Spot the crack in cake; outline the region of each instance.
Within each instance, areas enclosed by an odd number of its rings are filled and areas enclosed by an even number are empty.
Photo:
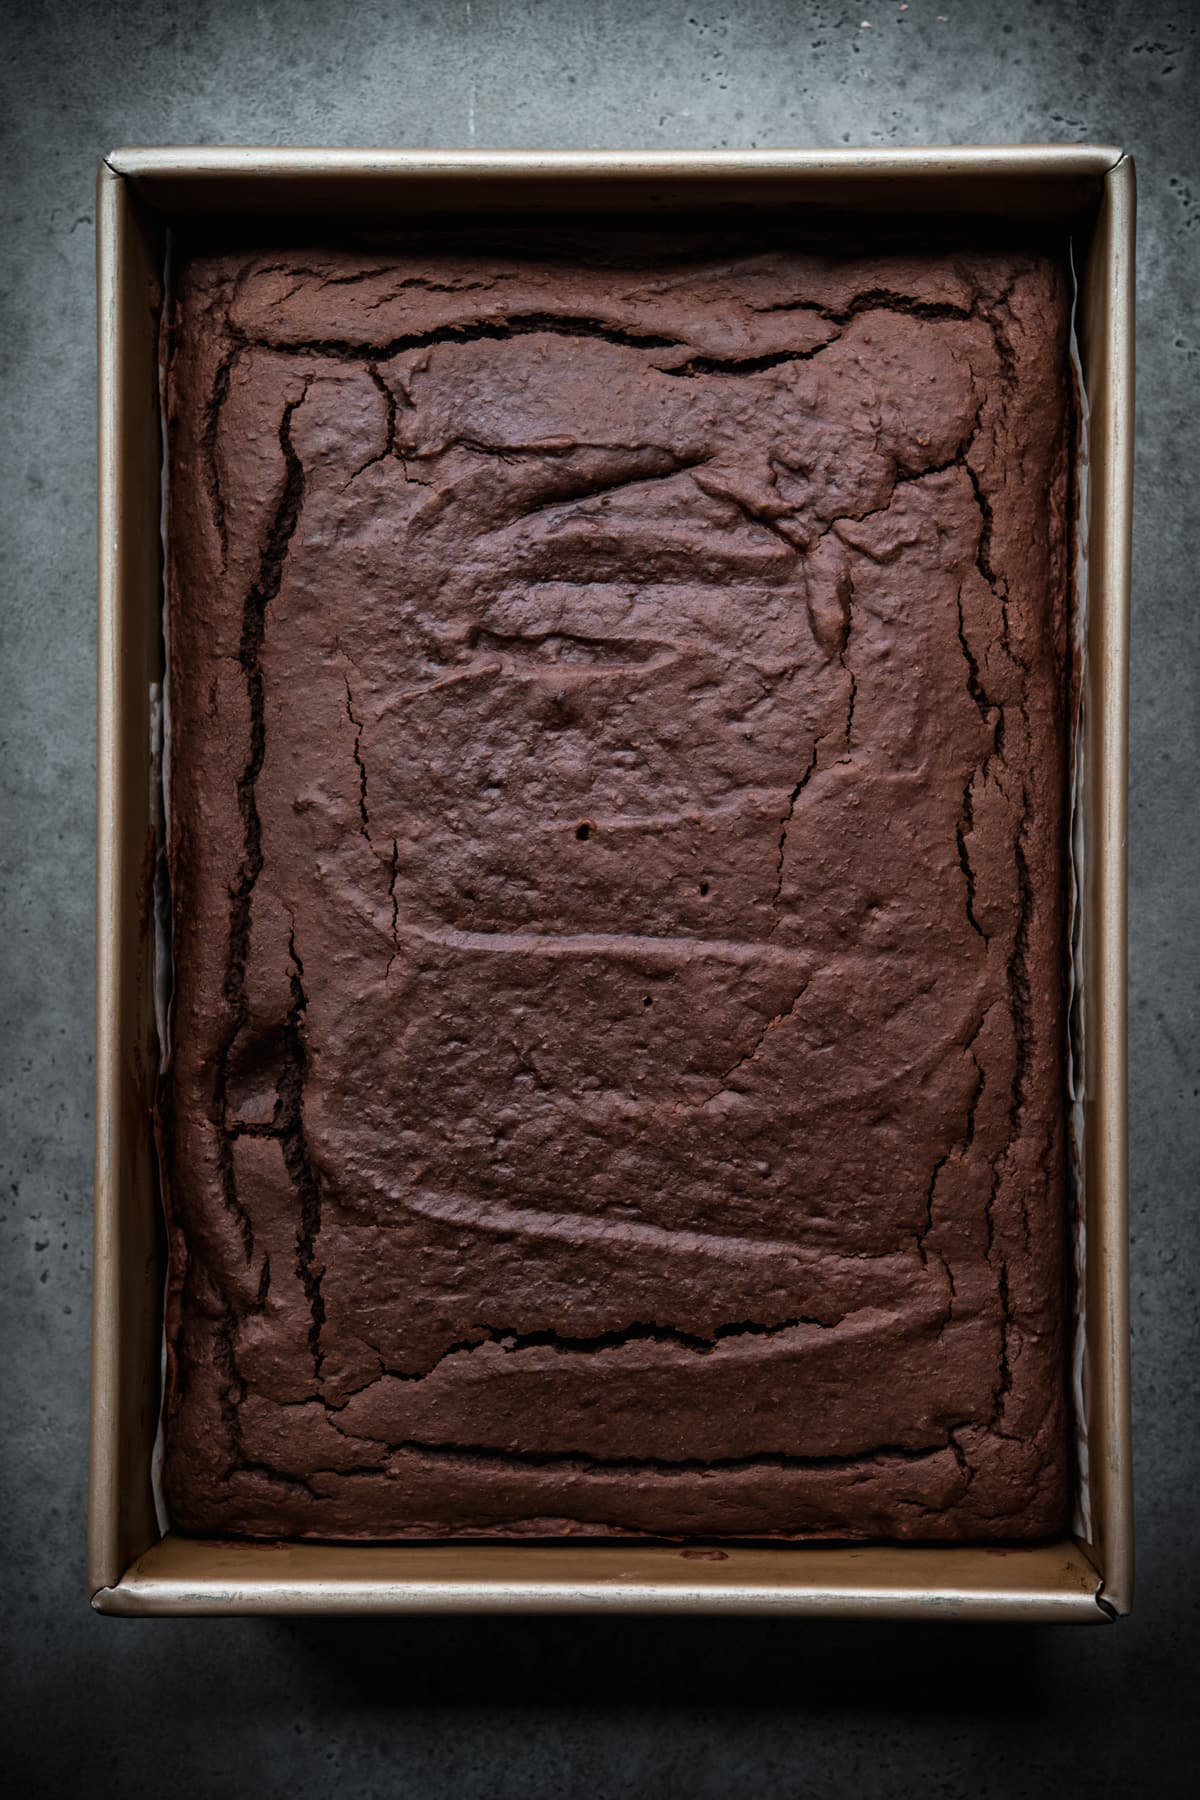
[[[183,262],[164,339],[168,457],[169,816],[174,992],[162,1135],[170,1233],[164,1492],[179,1528],[271,1537],[614,1534],[933,1539],[1033,1537],[1061,1528],[1067,1503],[1063,1338],[1068,420],[1066,276],[1051,258],[1001,252],[826,258],[780,251],[627,257],[597,248],[389,254],[343,249],[197,255]]]

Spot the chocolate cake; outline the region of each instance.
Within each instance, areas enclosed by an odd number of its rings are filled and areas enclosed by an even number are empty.
[[[583,246],[202,254],[183,262],[164,336],[168,462],[169,853],[174,989],[162,1136],[170,1234],[165,1496],[177,1527],[220,1534],[324,1538],[592,1534],[932,1539],[1029,1538],[1064,1525],[1064,946],[1068,479],[1065,273],[1040,254],[705,255],[664,242],[656,257]]]

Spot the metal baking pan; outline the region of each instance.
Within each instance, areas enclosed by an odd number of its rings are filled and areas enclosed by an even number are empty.
[[[1126,1121],[1126,846],[1128,605],[1133,419],[1134,170],[1129,158],[1105,146],[683,153],[196,149],[122,149],[102,161],[98,197],[99,465],[98,831],[95,1241],[88,1592],[98,1611],[121,1614],[458,1611],[724,1612],[1100,1621],[1128,1611],[1133,1587],[1128,1360]],[[158,327],[167,232],[214,225],[245,240],[300,218],[392,227],[411,215],[515,208],[608,214],[726,205],[775,208],[867,232],[896,222],[953,235],[1000,221],[1070,242],[1078,280],[1077,339],[1088,410],[1086,532],[1088,572],[1080,783],[1083,1054],[1076,1406],[1082,1482],[1075,1535],[1029,1547],[862,1545],[698,1548],[631,1543],[322,1545],[215,1541],[159,1532],[151,1474],[159,1400],[164,1245],[150,1117],[159,1055],[154,1011],[152,885],[159,803],[152,774],[153,696],[162,684]]]

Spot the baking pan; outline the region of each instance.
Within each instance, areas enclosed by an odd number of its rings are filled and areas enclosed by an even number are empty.
[[[1133,413],[1134,169],[1128,156],[1103,145],[999,148],[677,153],[198,149],[125,149],[101,162],[98,201],[99,484],[97,1035],[94,1298],[88,1572],[92,1605],[116,1614],[454,1611],[748,1612],[1101,1622],[1129,1610],[1133,1588],[1128,1359],[1126,1116],[1126,840],[1128,607]],[[151,1122],[159,1052],[154,1006],[153,880],[162,817],[153,733],[162,681],[161,464],[157,337],[168,234],[200,228],[248,238],[325,219],[390,229],[417,214],[543,209],[576,215],[724,207],[782,208],[814,225],[964,233],[1017,225],[1070,244],[1078,282],[1077,343],[1088,404],[1084,533],[1088,563],[1078,821],[1082,1048],[1077,1115],[1078,1152],[1076,1424],[1079,1469],[1075,1533],[1052,1543],[1015,1546],[802,1545],[710,1548],[632,1543],[327,1545],[215,1541],[159,1532],[151,1480],[160,1391],[164,1248]]]

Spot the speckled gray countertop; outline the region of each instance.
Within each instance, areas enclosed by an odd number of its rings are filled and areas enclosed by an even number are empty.
[[[8,1573],[3,1614],[10,1778],[19,1794],[230,1796],[590,1796],[1183,1794],[1191,1756],[1186,1699],[1200,1671],[1197,1204],[1200,1187],[1200,894],[1196,388],[1200,357],[1200,141],[1194,127],[1200,11],[1168,0],[866,0],[854,9],[814,0],[451,0],[356,5],[53,1],[13,10],[0,75],[0,324],[3,547],[0,864],[0,1151],[6,1454],[0,1466]],[[84,1575],[93,1026],[94,514],[93,179],[98,156],[118,143],[210,143],[697,147],[1044,141],[1113,141],[1139,163],[1139,384],[1131,750],[1131,1150],[1139,1584],[1135,1617],[1109,1629],[953,1627],[702,1620],[115,1621],[88,1612]]]

